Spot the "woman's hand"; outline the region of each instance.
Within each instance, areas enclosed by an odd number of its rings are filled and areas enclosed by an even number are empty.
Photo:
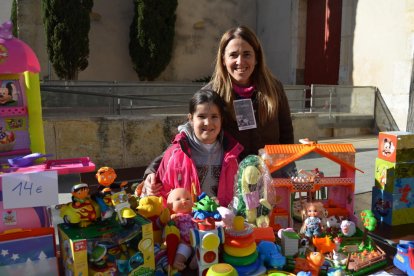
[[[144,181],[143,193],[146,195],[160,196],[160,191],[162,187],[162,183],[156,183],[156,180],[155,173],[151,173],[150,175],[149,173]]]

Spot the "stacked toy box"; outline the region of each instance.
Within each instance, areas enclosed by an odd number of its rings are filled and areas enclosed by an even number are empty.
[[[63,223],[58,225],[59,237],[62,261],[63,267],[66,275],[154,275],[154,246],[152,225],[150,221],[139,215],[132,219],[131,223],[123,227],[115,217],[104,221],[94,223],[87,227],[79,227]]]
[[[372,191],[372,209],[377,219],[389,225],[398,225],[414,223],[414,133],[395,131],[390,132],[380,132],[379,137],[378,157],[376,158],[375,169],[375,185]]]

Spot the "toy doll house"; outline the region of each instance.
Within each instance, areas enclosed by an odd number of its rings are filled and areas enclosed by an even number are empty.
[[[264,149],[265,153],[265,161],[272,173],[279,170],[292,163],[310,154],[315,153],[339,165],[339,175],[333,176],[323,176],[317,169],[313,171],[299,170],[299,176],[290,178],[273,178],[273,184],[276,189],[276,199],[275,206],[270,217],[272,227],[276,230],[293,226],[292,218],[298,215],[294,207],[294,202],[297,195],[299,195],[299,207],[300,207],[303,194],[306,201],[321,201],[327,213],[325,217],[336,216],[340,216],[347,217],[352,220],[356,221],[354,214],[354,203],[355,171],[360,170],[354,167],[355,161],[355,147],[351,144],[318,144],[313,142],[308,144],[272,145],[266,145]]]
[[[32,152],[45,153],[43,127],[41,109],[41,103],[39,79],[40,66],[37,58],[32,49],[22,41],[12,36],[12,23],[8,21],[0,25],[0,160],[2,164],[7,162],[8,158],[15,156],[30,154]]]

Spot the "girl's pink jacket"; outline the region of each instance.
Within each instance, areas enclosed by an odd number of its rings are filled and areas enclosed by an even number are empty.
[[[163,188],[160,194],[166,199],[170,191],[175,188],[185,188],[191,192],[193,185],[198,196],[201,193],[197,170],[195,165],[191,157],[191,152],[185,132],[180,132],[175,138],[169,148],[165,151],[159,167],[156,174],[156,179],[158,183],[163,183]],[[243,146],[228,134],[224,131],[223,143],[224,151],[224,155],[222,163],[222,167],[219,180],[217,197],[221,206],[227,207],[233,198],[235,177],[238,169],[238,156],[243,150]]]

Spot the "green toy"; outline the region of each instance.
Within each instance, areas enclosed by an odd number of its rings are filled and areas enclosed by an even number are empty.
[[[197,199],[197,202],[194,203],[193,212],[193,218],[203,220],[207,218],[212,217],[216,220],[221,220],[221,216],[217,210],[219,206],[219,204],[213,199],[212,199],[207,195],[203,192]]]
[[[236,214],[246,218],[247,222],[262,226],[270,225],[268,215],[273,208],[271,203],[274,202],[275,192],[271,185],[272,178],[262,158],[256,155],[249,155],[240,162],[236,180],[235,195],[233,202],[233,207],[236,211]]]

